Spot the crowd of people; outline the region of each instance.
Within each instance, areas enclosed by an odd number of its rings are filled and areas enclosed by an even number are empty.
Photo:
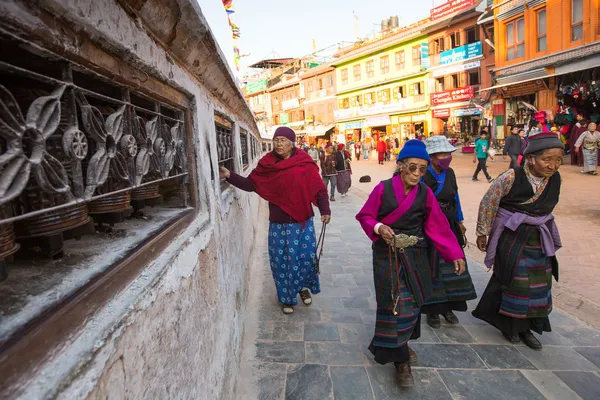
[[[452,325],[460,322],[455,312],[467,311],[467,301],[477,298],[464,253],[466,231],[456,176],[451,166],[452,155],[456,150],[444,136],[433,136],[424,141],[414,139],[406,142],[395,158],[397,169],[394,175],[376,186],[356,216],[358,223],[372,243],[374,281],[377,305],[375,330],[369,348],[377,364],[394,364],[396,381],[401,388],[415,385],[411,367],[419,357],[408,345],[409,341],[419,338],[421,314],[425,314],[429,325],[436,330],[441,324],[440,316]],[[515,151],[524,143],[513,138],[507,147],[512,151],[510,168],[493,180],[479,207],[476,230],[478,248],[486,253],[485,264],[494,271],[473,315],[499,329],[510,343],[522,342],[534,350],[542,350],[542,345],[532,332],[540,334],[552,330],[548,316],[552,309],[552,277],[558,278],[556,251],[562,246],[552,212],[559,200],[561,180],[558,170],[562,164],[564,145],[555,133],[541,133],[529,137],[523,150]],[[298,295],[305,305],[312,304],[312,296],[320,292],[313,205],[319,209],[324,225],[331,221],[331,201],[335,200],[335,190],[345,197],[351,184],[350,152],[341,144],[328,143],[323,150],[312,147],[305,152],[295,147],[295,135],[292,129],[280,126],[274,134],[274,151],[266,154],[246,179],[222,167],[219,176],[240,189],[255,192],[269,202],[269,260],[278,298],[284,314],[293,314]],[[483,160],[490,154],[487,132],[482,132],[473,159],[478,162],[476,176],[480,170],[490,179]],[[597,140],[593,133],[581,140]]]

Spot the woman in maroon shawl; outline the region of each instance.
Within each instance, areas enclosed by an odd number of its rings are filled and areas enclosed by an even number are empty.
[[[318,166],[307,153],[294,148],[295,132],[287,127],[279,127],[273,137],[274,151],[267,154],[260,160],[257,167],[245,178],[222,167],[220,171],[220,178],[245,191],[254,192],[269,202],[270,219],[268,248],[271,268],[277,291],[278,299],[282,304],[284,314],[292,314],[299,293],[304,305],[312,304],[311,293],[317,294],[321,291],[316,268],[316,239],[313,221],[313,204],[319,208],[322,223],[329,223],[331,214],[327,190],[320,176]]]
[[[581,112],[579,112],[576,117],[577,121],[573,126],[569,138],[568,142],[570,150],[571,160],[571,165],[583,166],[583,155],[581,150],[575,148],[575,144],[581,135],[587,131],[588,120],[586,120]]]

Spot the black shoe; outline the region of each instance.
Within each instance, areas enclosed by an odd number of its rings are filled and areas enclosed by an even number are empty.
[[[487,178],[488,182],[489,183],[493,182],[493,178],[489,177]]]
[[[515,344],[520,342],[520,340],[519,336],[506,334],[507,333],[502,332],[503,336],[511,343]]]
[[[333,201],[331,202],[335,201],[335,197],[334,196],[330,196],[330,201]]]
[[[451,311],[448,311],[442,314],[447,323],[452,324],[458,324],[459,322],[459,320],[455,314]]]
[[[395,364],[396,372],[395,376],[397,384],[401,387],[412,387],[414,384],[414,380],[409,362],[399,364]]]
[[[531,332],[532,331],[525,331],[527,332],[519,333],[519,337],[523,343],[532,349],[537,351],[541,351],[542,349],[542,345],[539,341]]]
[[[478,178],[472,178],[472,181],[477,182],[479,181]]]
[[[439,315],[435,314],[427,314],[427,324],[431,327],[435,329],[439,329],[441,326],[441,321]]]

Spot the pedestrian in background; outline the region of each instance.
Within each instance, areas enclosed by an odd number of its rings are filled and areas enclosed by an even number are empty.
[[[336,160],[337,182],[336,184],[338,192],[340,193],[342,197],[346,196],[348,191],[351,186],[351,177],[350,156],[349,152],[345,150],[344,144],[338,144],[338,150],[336,154]]]
[[[309,155],[294,146],[296,136],[294,131],[287,127],[278,127],[273,137],[274,151],[266,154],[247,178],[241,176],[222,167],[219,172],[220,178],[245,191],[254,192],[269,202],[269,228],[268,249],[271,269],[276,287],[278,300],[282,305],[283,314],[292,314],[299,294],[304,305],[310,305],[312,301],[311,294],[320,294],[320,285],[316,263],[316,238],[313,220],[313,204],[319,208],[322,223],[329,223],[331,214],[326,188],[319,174],[318,167]]]
[[[590,122],[587,127],[589,129],[581,135],[575,143],[575,150],[577,153],[582,146],[583,148],[584,168],[582,173],[593,175],[597,175],[598,156],[598,152],[600,149],[600,132],[596,131],[597,126],[595,122]]]
[[[365,139],[362,144],[363,159],[367,161],[368,161],[369,157],[369,153],[371,149],[371,144],[370,140]]]
[[[337,181],[336,158],[335,154],[333,151],[333,146],[331,143],[327,143],[325,150],[325,155],[321,163],[321,171],[322,175],[326,188],[330,187],[329,192],[329,197],[330,201],[335,201],[335,193]]]
[[[488,182],[492,182],[492,178],[489,174],[487,170],[487,159],[489,155],[492,160],[494,159],[489,154],[489,146],[488,135],[486,130],[482,130],[480,134],[480,139],[476,141],[475,147],[473,163],[478,163],[472,179],[474,181],[479,181],[478,176],[480,171],[484,171],[483,172]]]
[[[359,160],[360,160],[362,144],[360,141],[357,141],[354,146],[355,159],[358,161]]]
[[[525,151],[525,165],[510,169],[495,179],[480,204],[476,231],[478,248],[486,253],[485,264],[488,268],[493,268],[493,274],[473,315],[499,329],[510,343],[522,342],[533,350],[542,350],[542,345],[531,331],[539,333],[552,332],[548,316],[552,309],[552,277],[558,278],[558,263],[555,255],[561,244],[559,233],[552,213],[559,200],[561,178],[558,172],[564,153],[564,145],[554,133],[542,133],[532,137]]]
[[[387,150],[387,147],[385,143],[382,138],[379,138],[376,148],[378,155],[378,164],[383,165],[384,163],[385,158],[385,154]]]
[[[421,312],[427,316],[427,324],[436,330],[441,327],[440,314],[450,324],[456,324],[460,321],[453,311],[467,312],[467,301],[475,299],[477,295],[470,275],[468,271],[458,276],[454,274],[454,263],[446,262],[437,250],[432,247],[429,254],[432,268],[432,295],[429,301],[421,308]],[[427,151],[431,159],[428,169],[422,180],[433,192],[450,227],[460,246],[464,248],[466,244],[465,236],[466,228],[463,223],[464,219],[458,189],[458,185],[454,171],[450,166],[452,159],[452,153],[457,150],[444,136],[431,136],[425,142]]]
[[[319,162],[319,153],[314,144],[310,144],[310,146],[308,152],[308,153],[316,164],[317,163]]]
[[[518,159],[522,152],[522,142],[523,140],[519,133],[519,128],[515,126],[511,130],[511,135],[505,139],[504,152],[506,154],[510,157],[510,163],[509,168],[513,168],[519,166]]]

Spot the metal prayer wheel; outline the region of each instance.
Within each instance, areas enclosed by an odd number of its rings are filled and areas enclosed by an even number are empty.
[[[8,275],[6,269],[6,265],[7,259],[11,257],[14,253],[18,251],[20,247],[16,242],[16,237],[12,223],[0,224],[0,282],[6,279]],[[12,214],[9,207],[5,206],[0,208],[0,219],[4,219],[9,218]]]
[[[128,190],[94,200],[89,205],[89,213],[98,224],[107,223],[112,226],[113,224],[122,222],[131,215],[131,191]]]
[[[160,202],[161,196],[160,191],[160,187],[159,183],[152,183],[132,190],[131,197],[131,203],[136,212],[148,206],[152,207]]]

